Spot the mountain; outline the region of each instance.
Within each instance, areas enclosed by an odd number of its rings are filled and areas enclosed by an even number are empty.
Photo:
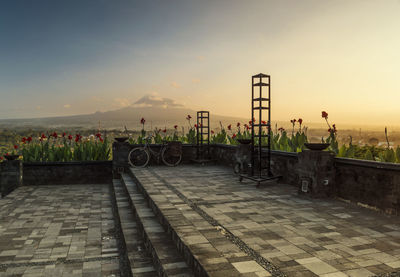
[[[10,119],[0,120],[0,127],[37,127],[56,128],[65,127],[98,128],[100,122],[100,127],[109,129],[113,128],[122,129],[125,125],[129,129],[136,129],[141,128],[140,121],[142,117],[146,119],[146,127],[171,128],[175,125],[184,126],[188,126],[186,119],[187,115],[192,115],[191,124],[196,123],[196,111],[181,107],[171,107],[165,108],[160,106],[146,107],[138,107],[130,106],[125,108],[104,112],[99,112],[88,114],[69,116],[25,119]],[[220,120],[224,125],[239,122],[245,123],[247,119],[235,117],[230,117],[217,115],[210,113],[210,124],[212,128],[218,127]]]

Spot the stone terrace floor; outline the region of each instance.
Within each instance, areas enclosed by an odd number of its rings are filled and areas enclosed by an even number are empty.
[[[119,276],[119,265],[117,244],[114,235],[114,224],[108,185],[70,185],[68,186],[54,186],[20,187],[5,198],[0,199],[0,276]]]
[[[183,165],[174,168],[164,167],[153,167],[132,170],[140,182],[148,187],[152,185],[160,187],[165,186],[165,190],[176,195],[169,198],[180,197],[181,202],[177,201],[176,206],[182,205],[182,201],[189,205],[204,219],[216,227],[216,232],[223,230],[233,235],[236,244],[244,243],[255,259],[260,258],[272,263],[280,272],[289,276],[324,276],[328,277],[353,276],[365,277],[400,271],[400,218],[388,216],[360,207],[337,200],[312,199],[297,195],[297,189],[289,185],[276,183],[264,184],[257,189],[254,182],[244,180],[241,184],[230,168],[217,166]],[[232,263],[245,276],[258,276],[246,263]],[[217,249],[221,244],[212,241]]]

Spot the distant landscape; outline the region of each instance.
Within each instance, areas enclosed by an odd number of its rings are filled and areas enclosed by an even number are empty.
[[[121,134],[127,130],[131,133],[137,133],[141,130],[142,126],[140,122],[141,118],[146,119],[145,128],[148,132],[157,129],[162,129],[173,130],[175,125],[178,125],[178,132],[187,132],[190,127],[186,116],[191,115],[192,118],[190,122],[192,126],[196,123],[196,111],[191,109],[178,107],[171,107],[165,108],[160,106],[148,107],[138,107],[130,106],[110,111],[70,116],[16,119],[6,119],[0,120],[0,146],[6,144],[12,143],[16,136],[38,135],[42,133],[49,133],[54,131],[71,133],[94,134],[95,132],[108,130],[108,132],[116,135]],[[387,144],[384,131],[385,126],[363,126],[363,128],[346,125],[342,127],[339,123],[337,135],[339,142],[348,144],[351,139],[353,144],[364,145],[375,145],[379,146]],[[211,129],[218,133],[221,129],[221,124],[226,129],[228,125],[232,124],[232,132],[236,132],[236,125],[238,122],[242,125],[248,122],[250,118],[233,117],[217,115],[210,112],[210,125]],[[307,127],[307,134],[310,140],[314,142],[319,142],[321,138],[329,135],[326,124],[322,119],[320,123],[316,123],[304,121],[303,126]],[[388,127],[388,130],[390,146],[395,146],[400,145],[400,129]],[[273,132],[278,130],[276,129],[283,127],[290,135],[292,131],[292,125],[289,118],[287,121],[272,121]],[[297,124],[294,131],[298,130]]]

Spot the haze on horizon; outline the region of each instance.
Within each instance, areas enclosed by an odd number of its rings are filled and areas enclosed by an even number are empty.
[[[400,125],[400,50],[400,0],[350,0],[320,1],[316,0],[288,1],[182,1],[87,1],[18,0],[0,2],[0,34],[3,39],[0,45],[0,119],[84,114],[115,109],[132,105],[145,95],[169,99],[177,105],[193,109],[206,109],[216,114],[248,118],[250,113],[251,75],[261,72],[271,75],[272,82],[273,120],[282,121],[302,117],[305,122],[321,122],[321,110],[328,111],[331,122],[349,125]]]

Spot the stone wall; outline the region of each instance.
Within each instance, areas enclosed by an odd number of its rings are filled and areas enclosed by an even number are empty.
[[[281,181],[289,184],[297,186],[298,184],[298,178],[296,169],[298,164],[298,157],[297,153],[288,152],[280,151],[271,151],[271,165],[272,173],[278,176],[282,176]],[[237,150],[237,146],[220,144],[211,145],[211,152],[212,158],[216,159],[219,164],[221,164],[232,167],[236,161],[235,154]]]
[[[21,185],[22,185],[22,171],[23,166],[21,161],[19,160],[12,160],[10,161],[5,161],[1,163],[0,164],[0,196],[3,197],[10,193],[11,192],[16,188]]]
[[[49,185],[72,184],[94,184],[99,183],[103,184],[112,182],[112,161],[86,161],[82,162],[27,162],[23,163],[23,185]]]
[[[322,198],[335,196],[335,178],[336,170],[334,164],[334,153],[326,151],[305,150],[297,154],[299,162],[297,169],[299,180],[299,193],[304,193],[316,198]]]
[[[396,164],[343,158],[335,158],[336,178],[336,184],[337,196],[358,203],[366,204],[380,209],[390,214],[400,214],[400,165]]]

